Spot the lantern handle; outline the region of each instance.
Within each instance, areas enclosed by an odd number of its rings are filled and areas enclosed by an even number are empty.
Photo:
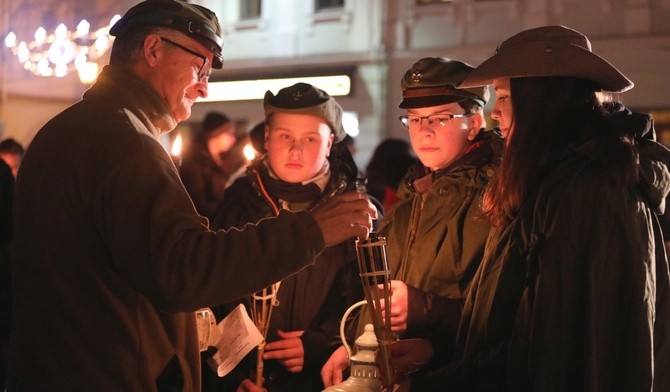
[[[355,303],[348,308],[345,312],[341,320],[340,325],[340,337],[343,344],[346,350],[349,361],[353,355],[352,351],[351,346],[347,343],[344,330],[345,328],[346,321],[350,313],[356,308],[367,304],[367,300],[362,300]]]

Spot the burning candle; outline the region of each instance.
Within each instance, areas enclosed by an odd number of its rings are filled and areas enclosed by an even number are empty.
[[[181,133],[177,133],[172,143],[171,150],[171,154],[173,162],[177,168],[181,165],[182,138]]]
[[[246,159],[250,162],[254,160],[256,156],[256,152],[252,145],[249,143],[244,146],[243,150],[243,154]]]

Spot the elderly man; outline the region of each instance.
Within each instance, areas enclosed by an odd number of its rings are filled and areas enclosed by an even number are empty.
[[[110,31],[116,37],[110,61],[83,99],[48,122],[37,135],[26,153],[17,182],[12,260],[14,307],[10,345],[9,391],[57,390],[80,391],[144,391],[171,390],[196,391],[200,389],[200,370],[194,310],[245,296],[309,265],[324,248],[354,236],[366,237],[376,213],[371,203],[354,192],[333,199],[310,212],[280,212],[277,216],[239,230],[211,232],[206,219],[198,215],[158,137],[189,117],[194,100],[207,95],[209,69],[222,67],[220,27],[215,15],[206,8],[177,0],[147,0],[130,9]]]

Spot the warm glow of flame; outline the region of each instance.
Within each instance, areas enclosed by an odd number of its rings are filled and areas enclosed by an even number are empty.
[[[172,144],[171,150],[171,154],[176,157],[180,156],[182,148],[182,138],[181,133],[177,133]]]
[[[256,155],[256,151],[255,150],[251,144],[246,144],[243,149],[243,153],[245,157],[248,161],[250,161],[254,160]]]

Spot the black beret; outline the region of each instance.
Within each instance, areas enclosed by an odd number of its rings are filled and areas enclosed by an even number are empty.
[[[296,83],[295,85],[283,88],[275,96],[271,91],[267,91],[264,98],[264,106],[266,121],[272,113],[306,114],[315,116],[323,119],[330,126],[331,130],[335,137],[335,142],[339,142],[345,137],[346,133],[342,125],[342,121],[343,111],[340,105],[324,91],[306,83]]]

